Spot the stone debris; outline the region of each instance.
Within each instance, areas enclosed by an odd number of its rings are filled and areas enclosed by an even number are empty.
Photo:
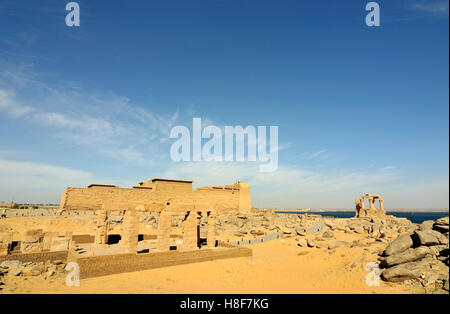
[[[449,269],[449,249],[448,226],[448,216],[439,219],[435,222],[426,221],[419,226],[417,230],[400,236],[389,244],[380,258],[380,266],[385,269],[381,274],[381,278],[386,281],[393,282],[402,282],[406,280],[412,280],[418,283],[424,288],[426,293],[444,293],[448,292]],[[429,229],[431,225],[433,229]]]
[[[28,277],[40,277],[46,280],[50,280],[56,278],[61,278],[67,275],[65,268],[65,264],[60,261],[56,261],[38,262],[39,263],[31,262],[21,262],[17,260],[8,260],[0,263],[0,290],[14,290],[13,285],[8,285],[8,277],[19,277],[24,279],[24,281]]]
[[[335,219],[332,226],[330,228],[331,231],[342,231],[347,233],[366,234],[371,238],[382,238],[393,239],[397,237],[399,233],[413,232],[417,229],[417,225],[406,219],[386,215],[384,218],[374,217],[370,218],[366,217],[362,218]]]
[[[219,234],[228,232],[236,236],[241,237],[248,235],[257,236],[261,236],[277,232],[282,232],[285,237],[303,236],[308,234],[312,234],[318,232],[314,230],[319,223],[320,225],[322,219],[320,215],[308,214],[276,214],[270,211],[267,211],[259,213],[240,213],[238,218],[235,214],[218,214],[216,220],[217,230]],[[201,232],[204,233],[203,228],[201,225]]]

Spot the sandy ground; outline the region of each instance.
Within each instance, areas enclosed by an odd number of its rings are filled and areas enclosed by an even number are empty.
[[[65,285],[64,276],[51,281],[38,277],[29,277],[25,280],[21,277],[8,277],[8,286],[14,288],[3,293],[193,293],[197,294],[214,293],[376,293],[411,293],[410,287],[403,284],[394,284],[381,281],[379,286],[367,286],[366,281],[369,271],[365,268],[368,263],[377,259],[377,250],[386,244],[378,243],[365,247],[343,247],[332,250],[313,248],[300,248],[293,237],[247,246],[253,249],[253,257],[220,260],[186,265],[168,267],[137,272],[119,274],[82,280],[80,287],[70,287]],[[8,225],[21,232],[26,229],[37,227],[50,231],[66,232],[68,225],[76,233],[92,233],[92,226],[89,220],[65,218],[34,217],[30,218],[13,218],[0,221],[0,225]],[[363,235],[336,234],[338,239],[351,242],[356,239],[364,239]]]

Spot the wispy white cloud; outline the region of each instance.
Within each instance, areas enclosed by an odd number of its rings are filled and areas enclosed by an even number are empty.
[[[147,164],[161,156],[161,146],[167,145],[171,128],[179,119],[179,112],[166,115],[156,113],[131,103],[128,98],[119,96],[113,93],[96,93],[84,91],[81,86],[73,82],[65,82],[57,84],[50,84],[39,79],[38,75],[32,71],[32,66],[19,66],[15,70],[10,68],[0,71],[0,109],[13,119],[21,119],[30,123],[53,130],[56,138],[84,146],[105,156]],[[19,100],[17,95],[21,95]]]
[[[439,0],[441,1],[437,1],[417,2],[412,4],[412,8],[416,10],[428,13],[441,15],[445,14],[448,15],[449,13],[449,1],[447,0]]]
[[[253,163],[237,163],[204,162],[198,163],[192,162],[175,164],[167,171],[160,173],[164,177],[173,177],[189,179],[195,178],[194,186],[230,184],[238,180],[250,183],[252,198],[254,207],[265,208],[342,208],[353,209],[355,199],[366,193],[379,193],[384,196],[386,208],[448,208],[449,195],[448,190],[449,178],[414,182],[407,182],[402,171],[393,166],[370,169],[340,169],[312,170],[303,168],[296,165],[282,166],[274,173],[262,173],[258,171],[258,165]]]
[[[28,202],[49,202],[51,203],[58,202],[62,192],[66,186],[84,186],[95,181],[94,175],[85,171],[39,163],[5,160],[0,159],[0,175],[2,179],[0,181],[0,200],[5,201]]]
[[[320,155],[321,155],[327,151],[325,150],[321,150],[319,151],[318,151],[314,153],[311,154],[311,158],[315,158],[319,156]]]
[[[445,179],[438,179],[431,181],[423,181],[403,183],[398,183],[394,188],[384,189],[383,198],[390,208],[419,208],[423,209],[434,208],[448,209],[449,199],[449,177]]]
[[[10,159],[0,158],[0,202],[5,201],[14,201],[20,203],[59,203],[62,193],[66,187],[85,187],[93,183],[106,183],[118,185],[124,187],[130,187],[138,183],[134,180],[126,180],[114,177],[100,176],[88,171],[67,167],[56,166],[48,163],[12,160]]]
[[[0,110],[5,112],[9,115],[14,118],[18,118],[23,116],[33,111],[34,110],[32,107],[24,105],[18,102],[15,98],[15,94],[13,91],[4,89],[0,89]]]
[[[378,169],[362,170],[336,169],[328,169],[328,171],[314,171],[295,166],[281,166],[276,172],[268,173],[259,172],[258,164],[245,162],[238,163],[203,162],[199,163],[192,162],[175,164],[167,171],[160,174],[165,177],[179,177],[187,179],[195,178],[195,187],[207,185],[228,184],[241,180],[250,183],[255,207],[309,207],[352,208],[354,199],[365,193],[381,193],[401,179],[401,172],[393,167],[386,167]]]
[[[320,149],[322,150],[314,151],[307,151],[299,154],[299,158],[305,160],[314,159],[320,157],[325,157],[327,152],[327,150],[325,149]]]

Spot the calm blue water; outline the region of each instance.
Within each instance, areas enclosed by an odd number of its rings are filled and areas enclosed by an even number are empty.
[[[406,218],[415,223],[419,224],[427,220],[435,220],[442,217],[449,215],[449,212],[387,212],[387,214],[392,215],[398,217]],[[297,211],[299,212],[276,211],[276,213],[297,214],[309,213],[322,215],[323,216],[329,216],[337,218],[350,218],[355,216],[355,212],[347,211],[335,211],[313,212],[307,212]]]

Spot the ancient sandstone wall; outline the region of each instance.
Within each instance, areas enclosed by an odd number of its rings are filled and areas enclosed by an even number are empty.
[[[237,182],[233,185],[206,187],[202,187],[196,190],[192,191],[192,181],[188,181],[159,179],[154,179],[149,181],[140,183],[140,185],[132,188],[122,188],[115,186],[110,186],[92,185],[86,188],[68,187],[63,193],[61,198],[60,207],[61,211],[71,210],[84,211],[98,210],[102,208],[102,204],[120,204],[117,210],[122,210],[128,208],[119,208],[125,204],[130,207],[134,207],[141,205],[156,203],[163,203],[170,199],[174,200],[178,203],[194,203],[211,204],[218,211],[230,210],[243,211],[247,211],[251,209],[251,199],[249,185],[243,182]]]
[[[76,260],[80,268],[80,277],[83,279],[127,272],[138,271],[155,268],[179,265],[207,261],[240,257],[248,257],[252,256],[252,250],[248,248],[234,246],[222,243],[219,243],[218,249],[204,249],[184,252],[180,251],[159,252],[140,254],[123,254],[99,256],[80,258]]]

